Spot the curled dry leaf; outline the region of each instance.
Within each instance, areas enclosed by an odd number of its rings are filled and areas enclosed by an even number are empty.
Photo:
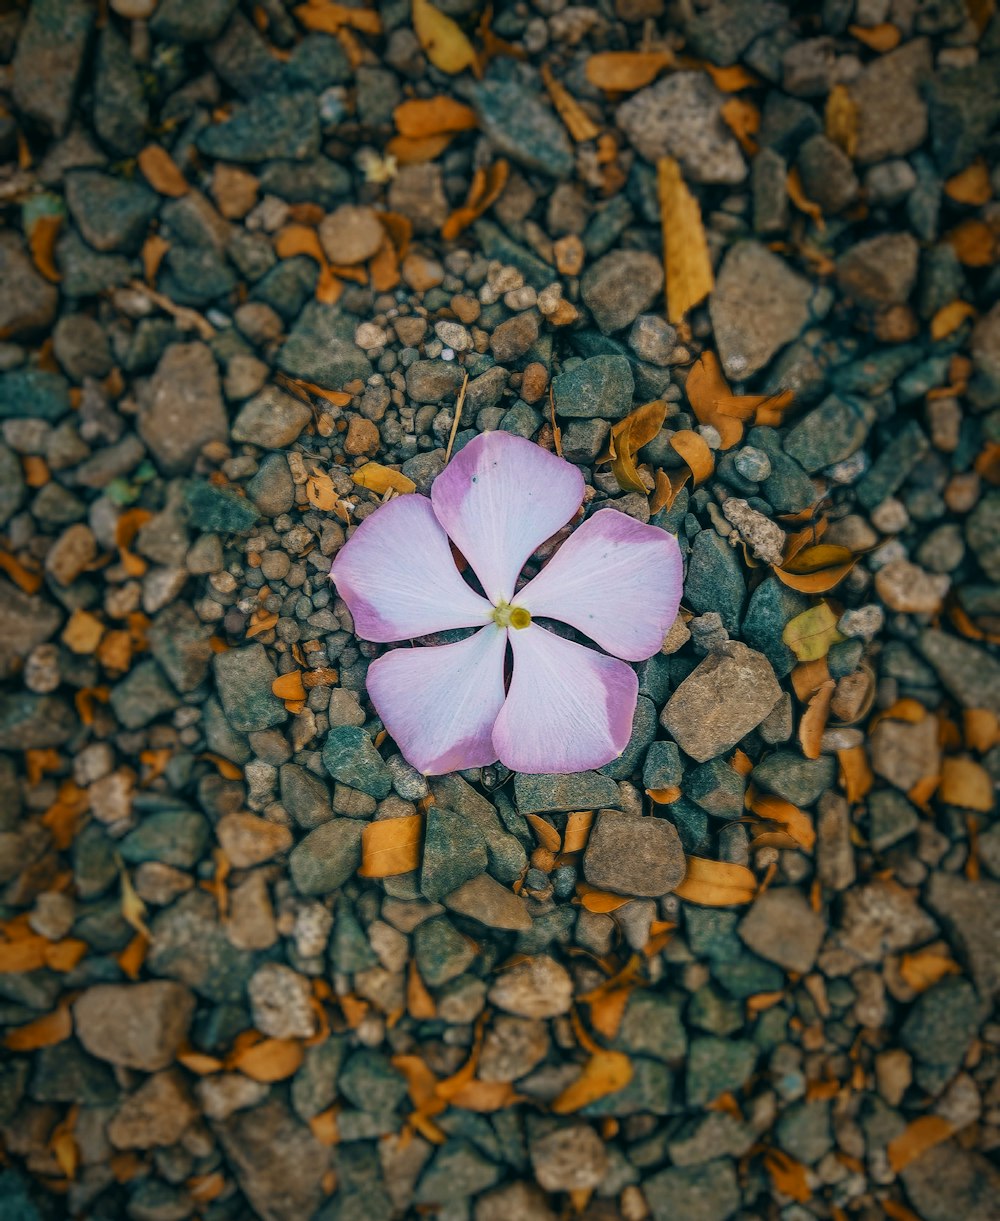
[[[952,1125],[943,1116],[928,1114],[919,1117],[911,1122],[904,1131],[890,1141],[887,1146],[886,1151],[889,1163],[893,1171],[897,1174],[907,1166],[930,1149],[948,1139],[953,1133]]]
[[[830,591],[850,572],[858,558],[846,547],[829,544],[818,544],[804,548],[791,558],[785,561],[784,566],[774,568],[774,573],[782,583],[800,592],[816,594]]]
[[[59,283],[62,277],[54,262],[54,251],[55,243],[61,227],[63,216],[57,213],[39,215],[32,222],[28,236],[29,247],[33,262],[43,277],[53,283]]]
[[[963,712],[963,729],[965,745],[981,754],[990,750],[1000,739],[1000,720],[995,713],[987,709],[968,709]]]
[[[472,108],[446,95],[437,95],[431,98],[413,98],[405,101],[395,108],[393,116],[398,131],[403,137],[420,138],[475,129],[478,124],[476,113]]]
[[[572,854],[583,850],[587,843],[594,817],[594,812],[590,810],[573,812],[569,814],[564,831],[561,851],[566,854]]]
[[[302,25],[311,30],[336,35],[343,29],[351,29],[374,35],[380,33],[382,28],[381,19],[377,11],[366,8],[332,2],[332,0],[310,0],[293,10],[296,17]]]
[[[758,145],[754,137],[759,130],[761,121],[760,111],[751,101],[741,98],[730,98],[722,107],[720,113],[723,120],[730,129],[747,155],[752,157],[758,152]]]
[[[654,803],[662,805],[671,804],[679,799],[681,795],[681,789],[677,786],[671,786],[661,789],[646,789],[645,791]]]
[[[272,694],[283,700],[304,700],[306,696],[302,672],[296,669],[277,677],[272,684]]]
[[[541,76],[554,106],[571,137],[578,143],[594,139],[600,134],[600,129],[562,83],[554,79],[549,65],[544,63],[541,70]]]
[[[775,1148],[767,1150],[764,1156],[764,1165],[776,1189],[782,1193],[801,1203],[805,1203],[810,1200],[812,1193],[808,1183],[806,1167],[782,1150]]]
[[[385,877],[409,872],[419,867],[423,828],[423,817],[418,814],[399,818],[393,818],[366,824],[362,833],[362,860],[359,875],[365,877]]]
[[[816,835],[811,817],[790,802],[769,794],[750,792],[748,796],[748,807],[760,817],[779,824],[785,829],[798,846],[811,853],[814,849]]]
[[[465,205],[451,214],[442,226],[441,233],[444,240],[452,240],[458,236],[490,207],[501,195],[509,177],[509,163],[504,159],[500,159],[485,169],[481,167],[475,171]]]
[[[962,757],[948,757],[943,762],[938,796],[944,803],[979,812],[987,813],[994,809],[995,802],[992,778],[985,768],[971,759]]]
[[[139,168],[146,180],[159,194],[171,197],[179,197],[188,193],[190,185],[168,151],[158,144],[152,144],[143,149],[138,155],[137,159]]]
[[[635,91],[650,84],[664,68],[674,66],[676,62],[674,56],[668,50],[648,51],[611,51],[594,54],[588,58],[585,69],[587,81],[606,92],[621,93]]]
[[[358,485],[382,495],[390,490],[402,494],[414,493],[417,487],[412,480],[401,472],[374,462],[369,462],[352,473],[352,479]]]
[[[898,26],[888,21],[874,26],[848,25],[848,31],[851,36],[876,53],[883,54],[895,49],[900,43],[902,35]]]
[[[265,1038],[242,1049],[229,1061],[229,1066],[258,1082],[271,1083],[287,1079],[293,1075],[302,1064],[304,1053],[302,1045],[293,1039]]]
[[[899,964],[900,975],[910,988],[919,993],[934,985],[947,975],[961,973],[958,964],[951,958],[944,943],[938,943],[920,950],[902,955]]]
[[[560,1115],[573,1113],[594,1102],[625,1087],[633,1077],[633,1067],[630,1059],[625,1053],[598,1049],[585,1064],[579,1077],[568,1086],[554,1101],[551,1108],[554,1113]]]
[[[632,901],[629,897],[599,890],[584,883],[578,883],[576,888],[579,903],[586,910],[593,913],[608,914]]]
[[[951,245],[960,262],[964,265],[972,267],[989,267],[997,260],[998,246],[997,234],[991,226],[981,219],[971,218],[960,223],[945,236],[945,241]]]
[[[411,137],[400,135],[394,136],[387,143],[385,151],[394,158],[398,165],[418,164],[436,159],[450,144],[455,134],[450,132],[420,137]]]
[[[69,1038],[74,1030],[69,1004],[63,1002],[53,1011],[22,1025],[9,1030],[3,1038],[3,1045],[9,1052],[26,1052],[57,1044]]]
[[[712,425],[720,433],[721,449],[725,450],[730,448],[742,439],[744,430],[742,422],[719,411],[718,402],[733,398],[714,351],[706,351],[690,369],[685,385],[685,391],[692,409],[700,423]]]
[[[540,816],[535,814],[527,814],[526,819],[534,830],[540,844],[551,852],[556,853],[561,849],[561,838],[555,827]]]
[[[847,86],[837,83],[829,93],[825,109],[825,132],[828,138],[842,149],[849,157],[853,158],[857,150],[859,122],[858,108]]]
[[[842,640],[843,636],[837,629],[837,617],[827,603],[822,602],[788,621],[782,633],[782,640],[793,652],[800,662],[809,662],[825,657],[831,645]]]
[[[695,486],[700,484],[711,475],[714,469],[714,459],[712,453],[703,437],[693,430],[679,430],[670,437],[670,445],[682,458],[690,469]]]
[[[441,71],[452,76],[468,69],[477,69],[477,59],[475,51],[470,41],[457,23],[425,0],[412,0],[412,21],[414,31],[421,46],[431,63]]]
[[[687,855],[687,872],[685,878],[675,889],[677,896],[689,902],[705,906],[728,906],[752,902],[757,890],[756,880],[751,870],[740,865]]]
[[[794,167],[788,174],[786,181],[786,187],[788,195],[794,205],[801,211],[810,217],[819,230],[825,230],[825,223],[820,206],[807,197],[804,190],[798,168]]]
[[[646,494],[647,489],[641,478],[636,465],[636,457],[639,450],[658,435],[666,415],[666,402],[655,400],[636,409],[612,426],[608,449],[599,461],[611,461],[613,472],[621,488]]]
[[[715,85],[721,92],[734,93],[760,84],[759,78],[753,73],[740,64],[721,66],[716,65],[708,61],[704,61],[699,64],[711,77]]]
[[[989,169],[982,158],[978,158],[966,168],[946,181],[943,188],[944,193],[953,201],[976,207],[986,204],[992,197],[992,188]]]
[[[805,757],[809,759],[819,759],[821,752],[822,739],[829,716],[830,705],[836,685],[834,679],[829,679],[820,686],[810,699],[799,726],[799,740]]]
[[[699,204],[685,183],[677,160],[668,156],[657,161],[657,184],[661,221],[668,321],[675,325],[683,321],[689,311],[706,299],[714,286],[714,276]]]
[[[976,310],[970,303],[960,300],[955,300],[940,308],[933,316],[930,323],[930,331],[932,339],[936,341],[943,339],[951,334],[968,319],[976,317]]]
[[[874,784],[874,778],[864,746],[857,746],[840,749],[837,753],[840,766],[840,781],[849,804],[856,804],[864,799]]]

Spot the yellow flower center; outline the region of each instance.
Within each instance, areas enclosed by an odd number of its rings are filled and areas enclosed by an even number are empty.
[[[493,612],[493,618],[496,624],[501,627],[512,627],[516,629],[523,629],[529,626],[532,621],[530,612],[522,607],[515,607],[502,601],[495,608]]]

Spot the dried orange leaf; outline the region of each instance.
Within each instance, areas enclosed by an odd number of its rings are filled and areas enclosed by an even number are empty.
[[[405,101],[395,108],[393,115],[398,132],[404,137],[419,138],[474,129],[478,124],[476,113],[472,108],[446,95],[437,95],[431,98],[413,98]]]
[[[984,160],[979,158],[959,173],[946,181],[943,188],[945,194],[954,201],[977,207],[986,204],[992,198],[992,189],[989,170]]]
[[[617,1035],[633,989],[629,986],[601,991],[590,1000],[590,1021],[595,1030],[608,1039],[614,1039]]]
[[[801,178],[797,166],[788,173],[786,181],[786,187],[788,195],[794,205],[813,220],[818,229],[825,230],[825,222],[819,205],[807,197],[801,182]]]
[[[420,861],[420,851],[423,829],[423,819],[420,814],[388,819],[365,824],[362,834],[362,862],[359,872],[361,877],[386,877],[408,872],[418,868]]]
[[[774,567],[774,573],[782,583],[800,592],[813,593],[827,592],[833,588],[850,572],[857,560],[856,556],[846,548],[829,544],[818,544],[803,549],[786,561],[783,567]]]
[[[608,451],[602,457],[602,461],[611,461],[613,472],[621,488],[646,494],[647,489],[639,474],[636,464],[637,451],[656,437],[662,427],[666,414],[666,401],[656,400],[636,409],[612,426]]]
[[[169,153],[161,145],[153,144],[148,146],[139,153],[137,158],[139,169],[152,187],[160,194],[172,197],[184,196],[190,189],[190,185]]]
[[[551,852],[555,853],[559,851],[561,846],[561,837],[554,826],[538,815],[528,814],[526,819],[532,827],[540,843]]]
[[[840,765],[840,780],[849,803],[855,804],[863,800],[873,786],[874,778],[864,747],[860,745],[838,750],[838,758]]]
[[[623,1052],[599,1050],[584,1064],[581,1074],[551,1104],[552,1112],[560,1115],[573,1113],[598,1100],[624,1088],[632,1080],[633,1070],[630,1058]]]
[[[770,1149],[764,1155],[763,1162],[775,1188],[782,1193],[801,1203],[809,1201],[812,1194],[808,1184],[806,1167],[783,1151],[778,1149]]]
[[[921,992],[938,982],[947,975],[961,973],[958,966],[948,953],[946,947],[941,945],[937,947],[933,946],[911,953],[907,953],[902,956],[899,966],[900,975],[909,987],[916,992]]]
[[[874,26],[863,26],[852,24],[848,26],[848,32],[858,41],[872,50],[880,54],[887,53],[899,45],[902,35],[898,26],[888,21]]]
[[[27,568],[12,555],[6,552],[0,551],[0,569],[8,575],[25,593],[34,594],[39,590],[43,582],[43,577],[41,573]]]
[[[962,222],[946,235],[945,239],[953,248],[960,262],[967,266],[978,267],[986,267],[993,264],[997,257],[997,237],[990,225],[979,219],[971,218]]]
[[[258,610],[251,617],[251,625],[246,632],[247,638],[252,638],[272,629],[278,624],[278,613]]]
[[[586,847],[594,817],[593,810],[571,812],[567,820],[562,843],[562,852],[568,854],[581,851]]]
[[[454,133],[443,133],[435,135],[420,137],[411,137],[399,135],[393,137],[387,142],[386,149],[387,154],[395,158],[398,165],[418,164],[435,159],[448,147],[454,137]]]
[[[1000,720],[993,711],[985,709],[968,709],[963,712],[963,726],[965,745],[979,753],[985,753],[1000,740]]]
[[[670,445],[683,459],[691,471],[695,485],[700,484],[711,475],[714,469],[714,461],[712,453],[703,437],[693,430],[679,430],[670,437]]]
[[[600,133],[600,129],[562,83],[554,79],[549,65],[544,63],[541,70],[542,78],[554,106],[571,137],[578,143],[595,139]]]
[[[470,1111],[486,1114],[498,1111],[517,1102],[519,1097],[510,1082],[495,1082],[472,1079],[448,1099],[451,1105]]]
[[[275,251],[279,258],[285,259],[302,255],[312,257],[323,266],[327,266],[327,259],[320,242],[317,230],[303,224],[293,223],[284,227],[275,237]]]
[[[830,705],[836,685],[835,680],[831,679],[821,685],[811,698],[799,726],[799,740],[805,757],[809,759],[819,759],[821,752],[822,739],[829,715]]]
[[[638,51],[611,51],[594,54],[588,58],[585,69],[587,80],[597,87],[608,92],[631,92],[649,85],[664,68],[675,64],[675,58],[668,50],[646,52]]]
[[[849,157],[853,158],[857,149],[859,121],[858,108],[848,88],[841,83],[833,87],[828,96],[825,111],[825,131],[828,138],[842,149]]]
[[[370,461],[352,474],[353,481],[360,486],[373,491],[381,495],[390,490],[403,494],[413,493],[416,489],[415,483],[401,472]]]
[[[79,655],[89,655],[95,652],[104,633],[105,625],[96,615],[82,609],[78,609],[73,612],[64,629],[61,638],[70,651]]]
[[[893,1171],[897,1174],[907,1166],[930,1149],[948,1139],[952,1134],[952,1125],[944,1117],[937,1115],[923,1115],[911,1122],[903,1132],[889,1142],[886,1150],[889,1163]]]
[[[970,303],[960,300],[955,300],[940,308],[933,316],[930,323],[930,331],[932,339],[936,341],[945,338],[956,330],[968,319],[976,317],[976,310]]]
[[[759,816],[782,826],[797,844],[808,852],[812,852],[815,845],[815,830],[810,816],[788,801],[768,794],[753,794],[748,807]]]
[[[722,105],[720,113],[723,120],[735,136],[743,149],[750,156],[754,156],[758,150],[758,145],[754,137],[760,128],[761,116],[757,107],[747,99],[739,98],[730,98]]]
[[[711,77],[716,87],[722,92],[733,93],[752,87],[760,83],[759,78],[753,73],[740,64],[729,65],[721,67],[707,61],[701,65]]]
[[[374,10],[336,3],[331,0],[311,0],[293,10],[300,23],[310,30],[336,35],[342,30],[351,29],[374,35],[381,32],[382,27],[380,15]]]
[[[719,402],[732,397],[730,388],[723,375],[714,351],[706,351],[690,369],[685,386],[685,391],[692,409],[700,423],[713,425],[720,434],[722,450],[729,449],[742,439],[744,431],[743,424],[738,420],[721,413],[716,406]]]
[[[633,900],[629,897],[599,890],[584,883],[577,883],[577,893],[580,904],[586,910],[593,913],[606,914],[614,911]]]
[[[663,252],[668,320],[673,324],[681,323],[689,311],[701,303],[713,290],[714,276],[699,204],[684,182],[679,163],[673,157],[661,157],[657,163],[657,180],[663,242]]]
[[[266,1038],[243,1049],[231,1061],[229,1065],[255,1081],[269,1083],[284,1080],[293,1075],[302,1064],[304,1053],[302,1045],[293,1039],[279,1038]]]
[[[470,41],[457,23],[425,0],[412,0],[412,22],[414,31],[421,46],[431,63],[442,72],[453,75],[477,66],[476,53]]]
[[[419,1020],[434,1020],[437,1016],[437,1007],[420,974],[415,961],[411,959],[409,965],[407,983],[407,1010],[412,1018]]]
[[[44,959],[45,965],[55,972],[66,973],[73,970],[86,955],[90,948],[87,942],[76,938],[66,938],[58,942],[47,944],[44,949]]]
[[[970,759],[961,757],[948,757],[943,762],[938,797],[945,803],[980,812],[991,812],[995,803],[992,778],[984,767]]]
[[[9,1051],[18,1052],[32,1051],[44,1047],[55,1045],[69,1038],[74,1030],[69,1006],[64,1003],[51,1012],[40,1017],[26,1024],[9,1030],[4,1037],[3,1044]]]
[[[38,271],[48,280],[53,283],[58,283],[62,278],[54,261],[54,252],[55,242],[62,224],[62,216],[58,214],[45,214],[37,216],[31,225],[29,236],[29,246],[32,258]]]
[[[645,792],[655,803],[663,805],[672,803],[678,800],[681,795],[681,789],[677,786],[671,786],[661,789],[646,789]]]
[[[305,486],[307,500],[315,507],[329,512],[334,509],[339,500],[330,476],[324,473],[314,473],[307,478]]]
[[[822,602],[790,620],[782,631],[782,640],[793,652],[799,661],[808,662],[825,657],[831,645],[844,639],[836,627],[837,617],[826,602]]]
[[[509,163],[501,158],[487,169],[480,168],[474,173],[466,204],[452,213],[442,226],[441,233],[444,240],[453,240],[489,208],[501,195],[509,177]]]
[[[306,696],[302,672],[296,669],[276,678],[272,684],[272,694],[283,700],[304,700]]]
[[[757,891],[756,880],[751,870],[740,865],[687,855],[687,872],[683,881],[675,888],[675,892],[681,899],[704,906],[724,906],[737,905],[751,902]]]

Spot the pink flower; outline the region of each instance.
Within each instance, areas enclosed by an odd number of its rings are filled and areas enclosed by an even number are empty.
[[[625,661],[641,661],[656,653],[675,618],[681,594],[682,562],[674,537],[612,509],[602,509],[581,524],[533,579],[517,590],[516,581],[530,555],[573,517],[583,500],[584,482],[578,468],[528,441],[499,431],[476,436],[434,481],[430,499],[413,493],[393,499],[364,520],[335,559],[331,575],[353,616],[358,636],[373,642],[396,642],[450,629],[479,628],[460,643],[391,650],[370,664],[367,685],[372,703],[405,758],[423,774],[437,774],[500,762],[522,772],[570,772],[600,767],[620,755],[629,740],[638,691],[637,675]],[[592,639],[605,653],[568,640],[535,622],[539,618],[558,620]],[[479,594],[462,577],[451,552],[449,539],[467,560],[486,595]],[[509,684],[504,685],[508,648],[512,657]]]

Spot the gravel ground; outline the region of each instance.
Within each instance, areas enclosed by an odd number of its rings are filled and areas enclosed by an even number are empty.
[[[1000,23],[989,2],[856,0],[497,4],[441,2],[463,36],[426,5],[238,4],[233,0],[36,0],[0,15],[0,276],[0,1175],[0,1220],[235,1221],[502,1221],[726,1221],[730,1218],[987,1221],[1000,1215],[1000,824],[995,821],[1000,702],[1000,274]],[[338,548],[395,484],[427,493],[447,454],[489,428],[558,448],[586,477],[586,513],[607,505],[678,535],[687,566],[683,611],[657,655],[638,666],[640,693],[629,749],[599,773],[512,776],[500,767],[425,779],[406,764],[365,700],[365,669],[380,648],[360,641],[327,576]],[[672,157],[700,209],[716,286],[683,320],[667,323],[657,163]],[[639,490],[603,459],[613,427],[650,400],[664,404],[664,426],[637,452]],[[361,876],[371,827],[405,818],[423,838],[402,873]],[[704,406],[709,374],[745,407],[744,424]],[[633,52],[617,93],[598,87],[603,52]],[[676,490],[695,443],[708,468]]]

